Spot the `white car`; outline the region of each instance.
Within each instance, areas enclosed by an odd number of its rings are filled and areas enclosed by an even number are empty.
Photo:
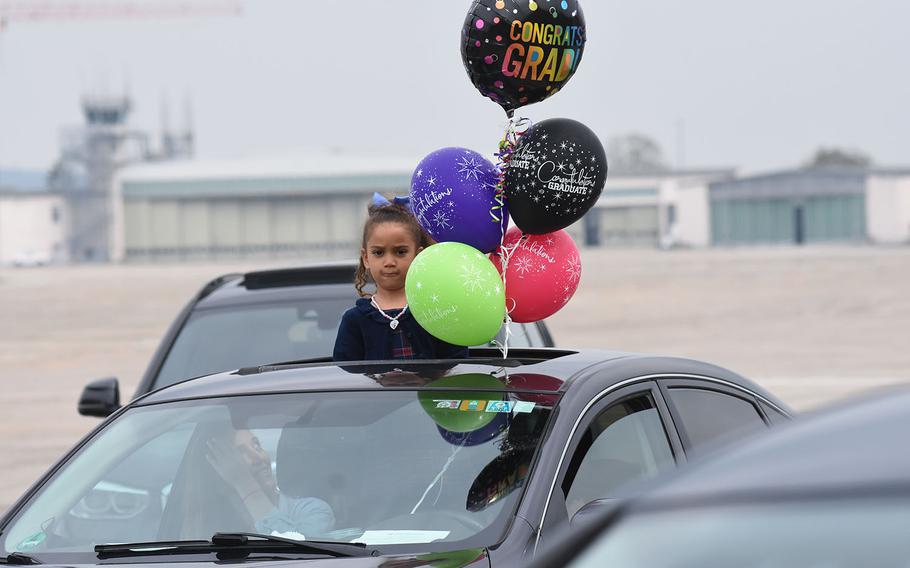
[[[25,250],[27,251],[21,251],[15,254],[12,259],[12,266],[17,267],[35,267],[46,266],[51,263],[51,253],[47,251]]]

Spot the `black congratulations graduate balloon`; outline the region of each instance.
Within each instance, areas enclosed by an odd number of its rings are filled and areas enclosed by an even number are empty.
[[[509,116],[519,107],[541,101],[560,90],[575,72],[582,57],[585,41],[585,20],[578,0],[474,0],[466,18],[462,32],[462,59],[471,80],[480,93],[501,105]]]
[[[557,118],[542,121],[531,127],[522,137],[508,165],[505,175],[505,191],[512,221],[524,232],[531,234],[546,234],[567,227],[582,217],[597,201],[606,182],[608,167],[604,148],[595,133],[585,125],[571,119]]]

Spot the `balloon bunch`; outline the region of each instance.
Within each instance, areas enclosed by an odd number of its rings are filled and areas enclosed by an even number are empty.
[[[580,281],[581,267],[578,248],[564,229],[581,218],[598,200],[606,181],[608,167],[605,152],[597,136],[584,124],[565,118],[548,119],[532,125],[527,119],[514,116],[516,109],[546,99],[562,89],[578,68],[586,41],[584,16],[578,0],[474,0],[463,25],[461,50],[464,67],[478,91],[501,106],[510,120],[493,164],[477,152],[462,148],[443,148],[428,155],[417,166],[411,180],[410,205],[421,226],[439,243],[418,254],[408,273],[406,291],[412,314],[432,335],[454,344],[475,345],[493,340],[505,320],[507,337],[500,346],[507,357],[510,321],[525,323],[541,320],[557,312],[572,298]],[[510,217],[516,227],[508,229]]]

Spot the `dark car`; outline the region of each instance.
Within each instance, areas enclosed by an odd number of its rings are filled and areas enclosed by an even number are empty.
[[[353,305],[357,297],[353,285],[356,264],[349,262],[319,264],[304,267],[222,275],[207,283],[181,311],[162,339],[139,384],[135,397],[188,378],[249,366],[318,358],[330,359],[341,314]],[[79,405],[80,414],[105,417],[119,407],[119,387],[116,378],[99,380],[86,387]],[[554,347],[553,340],[545,324],[538,322],[530,324],[512,324],[511,345],[515,347]]]
[[[23,562],[22,554],[45,563],[72,564],[248,560],[301,559],[372,556],[358,561],[364,566],[502,566],[525,562],[541,544],[559,533],[581,508],[626,495],[637,481],[652,478],[695,455],[787,419],[790,411],[778,400],[748,380],[719,367],[687,359],[611,352],[513,349],[505,360],[496,349],[472,349],[470,360],[321,363],[256,367],[189,380],[145,395],[118,411],[68,454],[0,519],[0,556]],[[268,494],[271,505],[261,508],[262,496]]]
[[[910,429],[910,391],[905,388],[806,417],[731,450],[686,468],[655,488],[621,504],[542,555],[533,566],[540,567],[570,566],[578,568],[609,566],[663,568],[690,566],[702,568],[753,567],[800,568],[907,567],[910,556],[910,454],[907,450],[907,433]]]

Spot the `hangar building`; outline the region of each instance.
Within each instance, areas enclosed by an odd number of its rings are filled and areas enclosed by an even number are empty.
[[[355,156],[337,153],[308,153],[288,157],[217,162],[193,161],[132,166],[121,173],[117,182],[122,208],[115,217],[115,230],[120,236],[113,257],[129,261],[156,262],[262,257],[267,258],[335,257],[356,254],[365,209],[373,192],[406,195],[413,169],[419,160],[413,157]],[[611,175],[597,205],[580,221],[567,229],[580,246],[655,247],[673,243],[678,224],[707,225],[707,212],[678,206],[685,187],[733,178],[733,170],[685,170],[652,175]]]
[[[701,195],[691,193],[690,188],[704,188],[711,182],[733,179],[735,173],[733,169],[690,169],[647,174],[610,173],[605,187],[596,205],[584,218],[584,243],[588,246],[623,247],[646,247],[697,246],[706,239],[708,216],[707,205],[699,201]]]
[[[687,188],[680,204],[680,217],[705,217],[706,225],[685,227],[683,242],[695,246],[791,245],[823,243],[853,243],[898,244],[910,242],[910,169],[889,168],[808,168],[720,180]],[[689,213],[707,210],[708,216]]]
[[[372,193],[406,194],[416,157],[356,156],[337,153],[310,153],[256,160],[174,162],[132,166],[122,171],[115,185],[119,206],[115,211],[112,259],[141,262],[157,262],[254,258],[344,257],[357,254],[361,224]],[[649,247],[692,247],[807,244],[812,243],[910,243],[910,169],[800,169],[738,178],[733,169],[683,170],[647,175],[611,174],[598,204],[579,222],[568,229],[580,246]]]
[[[366,209],[373,192],[402,195],[407,194],[414,160],[326,153],[308,153],[297,156],[256,160],[171,162],[164,164],[135,166],[122,172],[116,185],[121,195],[121,209],[116,216],[119,238],[114,251],[115,258],[130,261],[151,261],[155,262],[244,258],[294,258],[356,254]]]

